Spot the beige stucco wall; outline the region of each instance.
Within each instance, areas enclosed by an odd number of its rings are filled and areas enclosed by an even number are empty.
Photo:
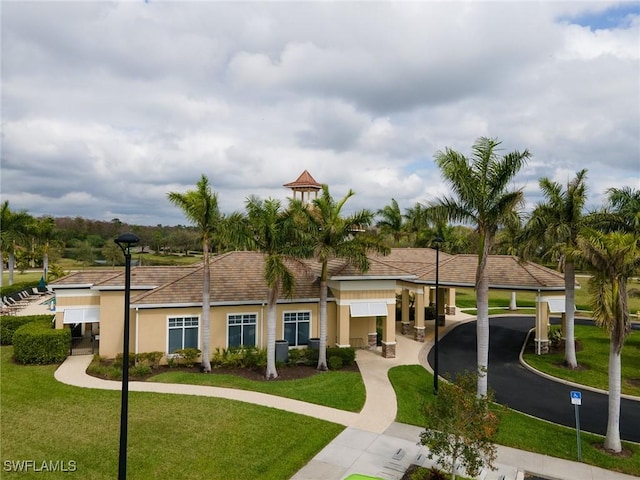
[[[123,351],[124,319],[124,291],[102,291],[100,299],[100,335],[99,352],[101,356],[112,358]],[[132,316],[130,314],[130,351],[134,351],[133,347],[135,340],[135,332],[133,327]]]
[[[158,351],[167,352],[168,344],[168,318],[178,316],[195,316],[199,318],[199,327],[202,328],[201,307],[196,306],[187,308],[164,308],[131,310],[131,351],[144,352]],[[228,348],[227,316],[231,314],[255,314],[257,318],[257,345],[262,348],[266,348],[267,307],[259,305],[242,305],[238,306],[218,306],[210,309],[211,332],[211,346],[212,352],[217,348]],[[276,339],[283,338],[283,317],[285,312],[298,311],[307,311],[311,313],[310,337],[319,337],[319,304],[311,303],[296,303],[292,304],[279,304],[277,308]],[[105,320],[101,333],[100,354],[107,357],[113,357],[121,351],[122,339],[122,314],[120,314],[119,324]],[[327,307],[328,325],[328,345],[336,344],[330,340],[335,337],[336,325],[336,304],[330,301]],[[110,317],[124,308],[121,300],[119,311],[114,299],[110,298],[103,304],[108,313],[100,318]]]

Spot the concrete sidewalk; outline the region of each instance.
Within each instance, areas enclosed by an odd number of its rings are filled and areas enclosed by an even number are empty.
[[[433,333],[422,344],[402,335],[397,336],[397,358],[384,360],[379,351],[358,350],[357,361],[366,389],[366,402],[361,412],[355,413],[256,392],[213,387],[145,382],[130,382],[130,391],[211,396],[247,402],[311,416],[348,427],[330,443],[291,479],[296,480],[340,480],[353,473],[362,473],[386,479],[400,479],[408,465],[415,463],[428,467],[432,464],[424,447],[417,444],[421,428],[395,423],[397,409],[395,394],[387,375],[389,369],[398,365],[420,364],[429,369],[426,356],[433,343]],[[582,464],[505,447],[499,446],[495,471],[483,472],[479,478],[483,480],[521,480],[525,471],[557,480],[629,480],[638,478]],[[120,390],[120,382],[99,379],[85,374],[92,356],[71,356],[55,371],[55,378],[60,382],[84,388]],[[471,317],[459,313],[454,317],[447,317],[447,326],[440,331],[445,333],[461,322],[468,321]]]

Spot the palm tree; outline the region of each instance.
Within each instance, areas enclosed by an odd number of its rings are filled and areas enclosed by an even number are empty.
[[[348,217],[341,217],[342,209],[345,204],[355,193],[351,190],[337,203],[331,196],[327,185],[323,185],[321,196],[313,200],[311,206],[294,200],[291,203],[291,208],[302,220],[301,229],[305,235],[304,244],[313,250],[313,257],[321,264],[320,285],[320,317],[319,321],[320,331],[318,370],[327,370],[326,350],[327,340],[327,326],[328,262],[332,259],[339,258],[345,260],[363,272],[367,271],[369,267],[368,252],[388,253],[388,249],[383,244],[379,237],[370,234],[363,230],[373,222],[373,214],[367,210],[361,210]]]
[[[202,305],[202,371],[208,374],[211,370],[210,357],[210,263],[210,250],[213,243],[222,230],[222,217],[219,209],[217,194],[212,191],[208,178],[203,173],[201,179],[197,182],[195,190],[190,190],[184,193],[170,192],[166,195],[170,202],[182,209],[188,220],[196,226],[202,243],[203,255],[203,282]]]
[[[9,285],[13,285],[13,278],[15,263],[15,254],[17,245],[25,239],[32,220],[31,215],[24,211],[15,212],[10,209],[8,200],[5,200],[0,208],[0,287],[2,286],[3,266],[3,255],[7,254],[9,273]]]
[[[623,187],[619,189],[615,188],[611,188],[607,191],[608,197],[608,204],[606,209],[600,212],[596,212],[591,216],[593,223],[599,227],[599,229],[607,231],[613,231],[617,230],[632,233],[636,233],[640,232],[640,190],[633,189],[629,187]]]
[[[586,186],[585,182],[587,170],[584,169],[576,173],[576,177],[568,183],[565,191],[558,182],[553,182],[546,177],[539,180],[539,185],[546,200],[535,207],[527,224],[522,237],[525,245],[537,247],[542,246],[549,254],[558,257],[560,269],[564,271],[565,287],[565,313],[566,317],[565,338],[565,365],[573,369],[578,367],[574,341],[575,279],[575,267],[571,258],[567,253],[575,248],[578,236],[585,223],[586,218],[582,213],[586,200]]]
[[[376,224],[383,234],[390,235],[393,239],[394,244],[397,245],[405,234],[404,217],[401,212],[398,203],[393,197],[390,205],[386,205],[384,208],[377,211],[376,215],[380,217]]]
[[[45,282],[47,281],[49,262],[49,255],[51,243],[58,237],[56,226],[53,217],[46,216],[36,220],[35,229],[37,240],[42,243],[43,269],[43,278]],[[109,242],[109,244],[113,244],[113,242]],[[117,245],[113,245],[118,249]]]
[[[470,223],[474,225],[478,234],[478,261],[475,286],[477,299],[477,361],[478,377],[477,392],[478,396],[487,396],[487,386],[489,337],[488,306],[488,286],[487,260],[495,240],[497,229],[502,225],[516,221],[519,215],[517,211],[523,200],[522,190],[507,191],[507,187],[530,156],[528,149],[522,152],[514,151],[499,158],[498,153],[501,142],[481,136],[472,146],[472,156],[468,159],[463,155],[449,148],[436,153],[435,160],[446,183],[452,188],[454,196],[441,198],[430,203],[429,214],[432,218],[454,222]]]
[[[299,254],[296,250],[299,243],[294,240],[295,231],[291,224],[291,218],[286,212],[282,210],[280,201],[273,199],[261,200],[254,196],[247,198],[246,207],[247,214],[245,226],[246,230],[245,239],[250,248],[262,252],[265,256],[264,276],[269,289],[267,301],[267,367],[265,376],[268,380],[278,378],[275,360],[275,354],[277,302],[281,292],[288,297],[292,296],[295,285],[295,277],[287,265],[287,260],[291,260]]]
[[[592,274],[589,284],[591,295],[591,306],[595,322],[607,331],[610,337],[610,346],[608,371],[609,385],[608,420],[604,448],[618,453],[622,450],[619,429],[621,385],[621,351],[625,340],[631,329],[631,325],[628,305],[627,280],[640,271],[640,240],[634,234],[619,232],[605,233],[591,230],[578,237],[575,255]]]

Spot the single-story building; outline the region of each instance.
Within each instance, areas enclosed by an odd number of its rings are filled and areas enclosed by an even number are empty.
[[[436,251],[428,248],[396,248],[387,256],[370,256],[370,269],[365,274],[338,258],[330,263],[329,291],[327,310],[327,343],[331,346],[365,348],[377,345],[377,326],[382,326],[382,356],[390,358],[395,356],[397,319],[403,334],[412,334],[416,341],[424,341],[426,328],[425,307],[435,302]],[[203,264],[185,267],[135,266],[131,271],[130,347],[133,353],[160,351],[168,355],[181,348],[202,346],[201,314],[202,304]],[[266,347],[266,327],[268,287],[264,279],[264,255],[257,252],[235,251],[212,257],[210,264],[211,278],[210,298],[211,348],[228,348],[242,345]],[[92,270],[73,273],[50,284],[56,299],[55,328],[73,328],[75,336],[95,338],[100,356],[114,357],[123,350],[124,270]],[[313,261],[289,262],[296,279],[294,293],[289,299],[282,295],[278,298],[276,338],[288,340],[290,349],[307,345],[310,338],[319,337],[320,265]],[[488,261],[490,288],[538,292],[536,340],[543,350],[546,346],[549,300],[564,294],[564,279],[562,274],[536,264],[522,261],[512,256],[492,255]],[[455,287],[474,287],[477,261],[476,255],[451,255],[439,252],[439,314],[453,313],[455,306]],[[414,305],[414,317],[410,318],[410,297]]]

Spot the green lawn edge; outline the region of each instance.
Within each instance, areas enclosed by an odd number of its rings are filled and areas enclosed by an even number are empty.
[[[498,444],[510,447],[573,461],[577,461],[577,446],[575,429],[562,426],[534,418],[511,409],[503,416],[497,439]],[[389,370],[388,375],[396,394],[397,402],[397,422],[418,426],[427,426],[427,419],[422,412],[424,404],[435,400],[433,393],[433,376],[420,365],[395,366]],[[626,457],[610,455],[597,448],[595,444],[603,442],[603,437],[582,431],[582,459],[584,463],[610,470],[637,476],[640,475],[640,445],[623,441],[623,446],[631,453],[631,457]]]
[[[548,375],[564,380],[606,391],[608,390],[608,373],[609,339],[608,334],[601,328],[591,325],[574,325],[574,334],[576,339],[580,341],[583,348],[575,353],[580,368],[576,370],[570,370],[563,366],[564,352],[552,353],[544,355],[536,355],[532,353],[525,353],[522,358],[526,364]],[[621,353],[622,377],[622,393],[633,396],[640,397],[640,331],[632,331],[627,338]]]
[[[129,392],[128,478],[133,480],[154,478],[207,479],[243,479],[252,478],[283,480],[290,478],[343,430],[343,426],[306,416],[242,402],[198,396]],[[12,362],[12,346],[3,346],[0,350],[0,402],[2,406],[0,454],[3,467],[2,478],[39,479],[59,479],[62,472],[30,471],[16,472],[6,470],[7,463],[33,460],[38,467],[44,462],[75,462],[75,477],[89,480],[107,480],[117,477],[119,436],[120,392],[76,387],[56,382],[54,375],[57,365],[25,366]]]

